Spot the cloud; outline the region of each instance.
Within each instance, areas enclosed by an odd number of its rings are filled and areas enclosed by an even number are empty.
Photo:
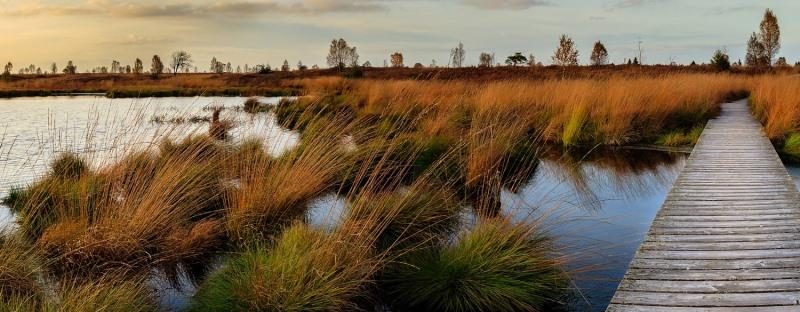
[[[157,38],[143,37],[138,35],[132,34],[119,38],[117,38],[103,42],[104,44],[113,45],[129,45],[138,46],[150,44],[159,44],[164,43],[169,41],[169,39],[163,38]]]
[[[108,0],[87,0],[80,4],[45,4],[37,3],[21,5],[10,9],[0,10],[0,15],[11,16],[73,16],[86,15],[128,17],[198,17],[221,16],[246,16],[270,14],[319,14],[341,12],[366,12],[383,11],[389,9],[379,0],[301,0],[289,3],[270,0],[264,1],[244,1],[238,0],[232,1],[207,3],[209,2],[180,3],[173,1],[165,1],[160,4],[141,2],[131,3],[124,3]]]
[[[721,7],[713,8],[708,11],[708,15],[723,15],[731,13],[743,12],[750,11],[758,11],[763,9],[763,7],[757,6],[737,6],[729,7]]]
[[[624,9],[640,7],[645,5],[661,3],[667,2],[670,0],[620,0],[622,1],[617,1],[610,4],[608,8],[612,10],[615,9]]]
[[[461,0],[461,3],[467,5],[483,9],[494,10],[522,10],[527,9],[531,7],[538,6],[543,6],[550,5],[550,2],[543,0]]]

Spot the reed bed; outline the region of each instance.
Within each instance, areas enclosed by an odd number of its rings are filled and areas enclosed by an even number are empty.
[[[230,143],[226,121],[213,117],[208,134],[198,134],[127,152],[121,160],[95,168],[81,155],[66,153],[52,161],[49,173],[31,185],[13,190],[5,201],[18,215],[20,243],[1,239],[0,278],[15,282],[20,294],[0,287],[0,304],[11,306],[70,304],[63,311],[85,310],[69,296],[96,298],[96,308],[114,300],[134,310],[152,311],[154,294],[143,285],[155,276],[164,276],[177,285],[183,276],[199,287],[189,309],[195,311],[337,311],[390,309],[394,311],[546,310],[561,303],[569,290],[569,274],[563,270],[569,258],[559,253],[538,222],[512,222],[501,212],[501,190],[518,190],[534,176],[548,144],[572,148],[654,142],[661,139],[665,145],[691,144],[697,128],[718,110],[719,103],[748,91],[750,80],[727,74],[684,74],[650,78],[610,77],[606,79],[473,81],[356,80],[333,77],[286,80],[279,87],[302,88],[308,96],[282,102],[269,111],[287,128],[300,132],[300,144],[280,156],[269,155],[263,142],[251,140]],[[310,201],[333,192],[346,200],[342,220],[330,229],[318,229],[305,221]],[[63,292],[54,304],[41,295],[47,287]],[[478,220],[473,227],[462,227],[465,213]],[[183,81],[181,87],[202,88],[202,82]],[[253,109],[251,113],[266,113],[266,109]]]
[[[779,151],[783,155],[794,161],[800,160],[800,112],[800,79],[795,75],[790,76],[768,76],[760,77],[754,80],[750,98],[750,102],[754,115],[763,123],[765,133],[778,147]]]
[[[727,74],[681,74],[646,78],[612,77],[605,79],[547,80],[509,80],[480,83],[467,81],[402,81],[362,80],[344,81],[337,91],[340,95],[328,101],[337,101],[327,107],[346,108],[360,115],[396,116],[416,112],[427,116],[419,122],[420,131],[429,134],[440,134],[457,129],[455,122],[467,120],[485,111],[494,110],[506,114],[505,121],[522,124],[525,128],[537,130],[545,141],[566,146],[605,144],[616,145],[658,141],[659,137],[675,131],[686,132],[703,123],[718,111],[720,103],[733,98],[744,96],[749,89],[749,78]],[[332,83],[326,80],[316,85],[314,81],[305,81],[305,88],[311,92],[326,93]]]

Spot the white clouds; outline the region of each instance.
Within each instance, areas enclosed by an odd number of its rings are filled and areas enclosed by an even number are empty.
[[[243,16],[274,14],[319,14],[339,12],[370,12],[387,10],[386,6],[380,0],[303,0],[291,2],[265,1],[189,2],[166,1],[159,3],[145,1],[132,3],[121,3],[117,1],[105,0],[87,0],[80,4],[66,4],[58,3],[54,4],[30,3],[21,5],[0,11],[0,14],[7,16],[32,16],[36,15],[51,16],[71,16],[82,15],[128,17],[176,17]]]
[[[146,37],[134,34],[130,34],[120,38],[116,38],[102,42],[109,45],[119,45],[138,46],[147,45],[162,44],[171,40],[164,38],[156,38]]]
[[[463,4],[483,9],[496,10],[506,9],[513,10],[521,10],[536,6],[542,6],[551,4],[547,1],[543,0],[460,0]]]
[[[622,9],[639,7],[651,4],[662,3],[670,1],[668,0],[621,0],[613,3],[608,7],[611,9]]]

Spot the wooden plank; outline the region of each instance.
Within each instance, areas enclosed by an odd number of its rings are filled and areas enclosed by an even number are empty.
[[[630,305],[613,304],[608,307],[607,311],[612,312],[788,312],[790,311],[795,312],[799,311],[797,306],[779,306],[757,307],[680,307],[658,306]]]
[[[711,312],[734,311],[800,311],[800,194],[768,139],[764,136],[760,125],[749,113],[746,101],[724,104],[721,116],[708,123],[684,168],[676,180],[606,311],[707,311]]]
[[[667,306],[686,307],[730,307],[743,306],[747,307],[791,305],[795,305],[796,309],[800,309],[800,292],[775,292],[753,293],[721,293],[705,294],[683,293],[646,292],[634,291],[626,291],[618,290],[612,299],[611,303],[626,304],[661,305]]]

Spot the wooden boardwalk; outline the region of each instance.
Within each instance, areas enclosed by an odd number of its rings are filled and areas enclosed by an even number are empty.
[[[616,292],[607,311],[800,311],[800,212],[798,202],[800,195],[773,147],[763,133],[760,125],[750,114],[746,101],[724,104],[721,116],[709,122],[683,170],[679,175]]]

